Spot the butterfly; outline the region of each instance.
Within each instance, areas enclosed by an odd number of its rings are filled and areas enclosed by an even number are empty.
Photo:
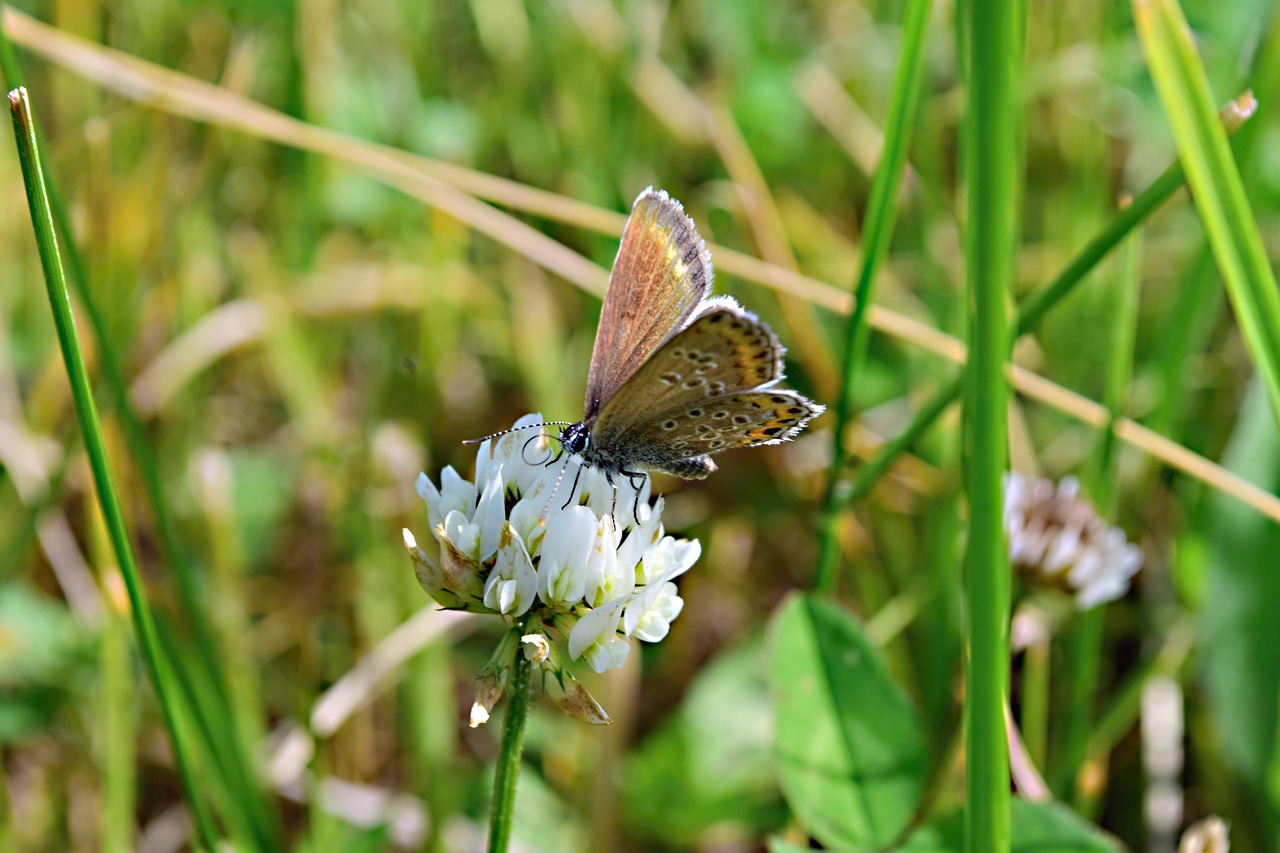
[[[683,206],[665,192],[648,187],[632,207],[609,281],[591,358],[583,417],[558,434],[563,448],[602,472],[612,485],[614,474],[641,479],[647,470],[700,480],[717,469],[711,455],[736,448],[786,442],[826,409],[796,391],[775,386],[783,377],[782,355],[786,352],[769,326],[727,296],[712,297],[712,258]]]
[[[616,492],[615,476],[626,476],[637,489],[647,472],[661,472],[687,479],[703,479],[717,468],[710,456],[731,449],[773,444],[791,439],[826,408],[795,391],[776,387],[783,377],[785,350],[769,326],[730,297],[710,295],[714,274],[709,251],[680,203],[652,186],[640,194],[632,208],[610,276],[590,364],[582,420],[564,425],[559,437],[562,449],[603,473]]]

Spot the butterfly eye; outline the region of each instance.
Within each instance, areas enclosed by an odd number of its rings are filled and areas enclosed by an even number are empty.
[[[589,446],[589,431],[585,424],[579,423],[566,427],[561,433],[560,439],[563,446],[567,451],[573,454],[581,454]]]

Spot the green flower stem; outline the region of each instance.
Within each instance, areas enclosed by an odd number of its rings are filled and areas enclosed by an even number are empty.
[[[511,837],[517,779],[522,756],[524,735],[528,713],[532,663],[526,656],[521,644],[517,642],[512,676],[507,690],[508,704],[500,750],[495,771],[490,828],[489,853],[506,853]],[[529,616],[525,616],[517,628],[522,636],[527,632]]]
[[[1009,693],[1009,635],[1010,581],[1003,525],[1002,478],[1007,468],[1007,386],[1005,368],[1009,345],[1007,301],[1012,285],[1019,192],[1015,179],[1021,160],[1018,138],[1022,130],[1017,82],[1023,42],[1018,26],[1024,22],[1018,0],[993,0],[968,4],[970,71],[967,81],[968,97],[965,172],[969,195],[966,257],[970,342],[964,410],[969,458],[965,480],[969,509],[969,529],[964,566],[967,647],[966,684],[966,779],[965,848],[968,853],[999,853],[1010,849],[1010,790],[1008,745],[1004,713]]]
[[[3,750],[0,750],[0,849],[15,849],[16,845],[11,805],[8,795],[8,781],[9,777],[5,768]]]
[[[1049,714],[1050,644],[1048,636],[1036,638],[1026,649],[1024,657],[1021,693],[1020,729],[1028,757],[1043,776],[1046,769],[1048,720]]]
[[[197,785],[168,672],[159,647],[154,622],[128,537],[120,502],[107,464],[105,445],[76,331],[41,168],[34,121],[25,88],[17,88],[8,94],[30,211],[58,337],[101,509],[128,594],[140,651],[161,708],[188,803],[192,810],[200,842],[208,851],[216,848],[216,834]]]
[[[891,101],[892,106],[881,161],[872,185],[862,237],[864,257],[855,292],[854,306],[846,326],[844,362],[833,433],[833,463],[827,483],[824,505],[826,513],[816,585],[819,590],[832,592],[838,578],[840,493],[844,490],[842,479],[847,457],[843,436],[851,415],[853,385],[861,372],[866,353],[869,329],[866,319],[876,278],[887,254],[897,212],[895,200],[906,160],[911,128],[915,120],[923,76],[925,32],[932,6],[931,0],[917,0],[907,4],[903,29],[902,52],[897,69]]]

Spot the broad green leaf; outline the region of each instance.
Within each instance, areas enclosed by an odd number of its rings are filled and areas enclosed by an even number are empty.
[[[64,605],[34,591],[23,583],[17,582],[0,586],[0,744],[16,742],[48,727],[54,720],[58,709],[71,698],[71,688],[78,680],[77,666],[83,666],[82,651],[85,635]]]
[[[925,776],[923,738],[916,710],[892,679],[878,651],[866,639],[853,619],[833,604],[811,596],[796,595],[787,601],[776,619],[772,651],[771,676],[776,697],[778,765],[784,795],[803,827],[826,846],[840,849],[881,846],[890,842],[901,832],[917,806]]]
[[[1264,381],[1272,405],[1273,421],[1280,420],[1280,295],[1231,150],[1190,31],[1176,0],[1134,0],[1134,16],[1155,85],[1171,125],[1183,166],[1248,349]]]
[[[1056,802],[1041,803],[1015,798],[1011,802],[1011,840],[1010,853],[1117,853],[1121,848],[1105,834],[1066,807]],[[897,853],[961,853],[963,846],[963,812],[955,812],[914,832],[903,845],[892,849]]]
[[[719,834],[727,823],[741,827],[744,837],[755,837],[784,823],[787,814],[776,785],[772,754],[774,719],[768,688],[764,642],[757,636],[723,653],[700,673],[677,711],[659,731],[642,743],[627,762],[622,798],[629,819],[647,833],[673,843],[693,843],[712,825]]]
[[[267,555],[284,526],[281,522],[293,499],[296,486],[295,474],[289,461],[271,452],[237,451],[232,453],[234,501],[236,517],[246,554],[251,561],[261,560]]]
[[[1203,641],[1200,645],[1210,706],[1227,761],[1250,782],[1261,798],[1270,758],[1275,752],[1280,690],[1280,647],[1276,631],[1276,606],[1280,599],[1280,576],[1276,555],[1280,553],[1280,527],[1253,510],[1223,495],[1214,495],[1210,502],[1208,588],[1203,607]],[[1270,492],[1280,488],[1280,444],[1261,389],[1255,380],[1224,458],[1225,466]],[[1278,802],[1271,809],[1273,817],[1280,811]]]

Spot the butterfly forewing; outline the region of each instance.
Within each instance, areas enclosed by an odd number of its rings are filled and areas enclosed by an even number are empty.
[[[627,382],[625,392],[605,403],[592,430],[593,440],[606,446],[630,446],[633,430],[659,412],[691,410],[706,400],[733,392],[760,388],[782,378],[784,349],[768,326],[726,297],[707,301],[689,324],[670,338]]]
[[[710,398],[693,406],[664,412],[637,426],[628,436],[629,445],[642,450],[651,457],[635,461],[655,471],[678,467],[681,460],[737,448],[778,443],[794,436],[813,418],[822,413],[825,407],[814,403],[795,391],[783,389],[763,389],[738,392]]]
[[[710,257],[691,219],[685,214],[681,205],[662,191],[649,189],[640,195],[632,209],[610,277],[591,360],[585,400],[585,419],[591,419],[673,333],[681,328],[710,291],[713,274]]]

